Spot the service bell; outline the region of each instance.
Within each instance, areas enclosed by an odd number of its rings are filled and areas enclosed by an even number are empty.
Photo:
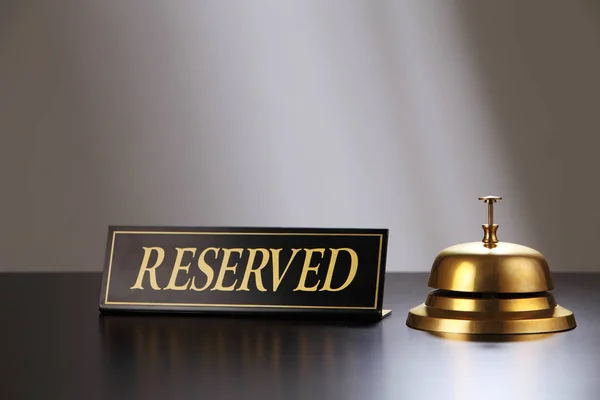
[[[406,323],[411,328],[433,332],[463,334],[525,334],[559,332],[575,328],[576,322],[573,313],[557,304],[553,295],[549,292],[554,288],[548,264],[542,253],[528,247],[499,241],[497,235],[498,225],[494,225],[494,204],[502,197],[494,196],[480,197],[488,206],[488,223],[483,225],[484,234],[482,242],[463,243],[446,248],[437,256],[432,266],[428,286],[435,289],[429,293],[425,302],[409,311]]]

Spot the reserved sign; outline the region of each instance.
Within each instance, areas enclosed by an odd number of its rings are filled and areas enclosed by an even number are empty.
[[[237,228],[219,228],[109,227],[100,304],[100,311],[126,311],[261,313],[267,312],[352,314],[357,316],[381,318],[384,314],[382,308],[388,231],[373,229]]]

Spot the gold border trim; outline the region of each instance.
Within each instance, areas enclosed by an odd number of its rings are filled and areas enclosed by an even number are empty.
[[[261,308],[280,308],[303,309],[343,309],[366,310],[377,309],[377,304],[379,289],[381,262],[383,243],[383,234],[338,233],[314,233],[302,232],[298,233],[288,232],[196,232],[174,231],[113,231],[110,256],[108,268],[106,290],[104,302],[107,305],[156,306],[197,307],[231,307],[250,308],[254,307]],[[374,305],[370,307],[328,306],[299,306],[277,305],[247,304],[211,304],[189,303],[163,303],[141,302],[116,302],[108,300],[111,274],[115,243],[117,234],[151,234],[174,235],[236,235],[240,236],[247,235],[282,236],[344,236],[367,237],[379,237],[379,248]]]

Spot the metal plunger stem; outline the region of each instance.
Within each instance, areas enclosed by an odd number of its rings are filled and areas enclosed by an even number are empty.
[[[488,222],[486,225],[482,225],[484,232],[483,243],[487,246],[494,247],[498,240],[496,232],[499,226],[494,225],[494,212],[493,207],[495,202],[502,199],[501,197],[497,196],[486,196],[478,198],[488,204]]]
[[[502,197],[498,196],[486,196],[484,197],[480,197],[479,200],[483,200],[484,202],[488,204],[488,223],[487,225],[491,227],[494,223],[493,224],[494,215],[493,206],[497,201],[502,199]]]

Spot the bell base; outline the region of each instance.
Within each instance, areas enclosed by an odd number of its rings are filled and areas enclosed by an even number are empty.
[[[424,331],[441,333],[464,334],[503,335],[550,333],[570,330],[576,327],[576,323],[574,315],[571,311],[558,305],[553,308],[551,313],[545,316],[537,317],[533,315],[523,318],[516,318],[508,315],[481,313],[470,313],[464,318],[460,318],[455,311],[440,309],[431,310],[435,316],[431,315],[429,307],[424,303],[409,310],[406,324],[411,328]]]

